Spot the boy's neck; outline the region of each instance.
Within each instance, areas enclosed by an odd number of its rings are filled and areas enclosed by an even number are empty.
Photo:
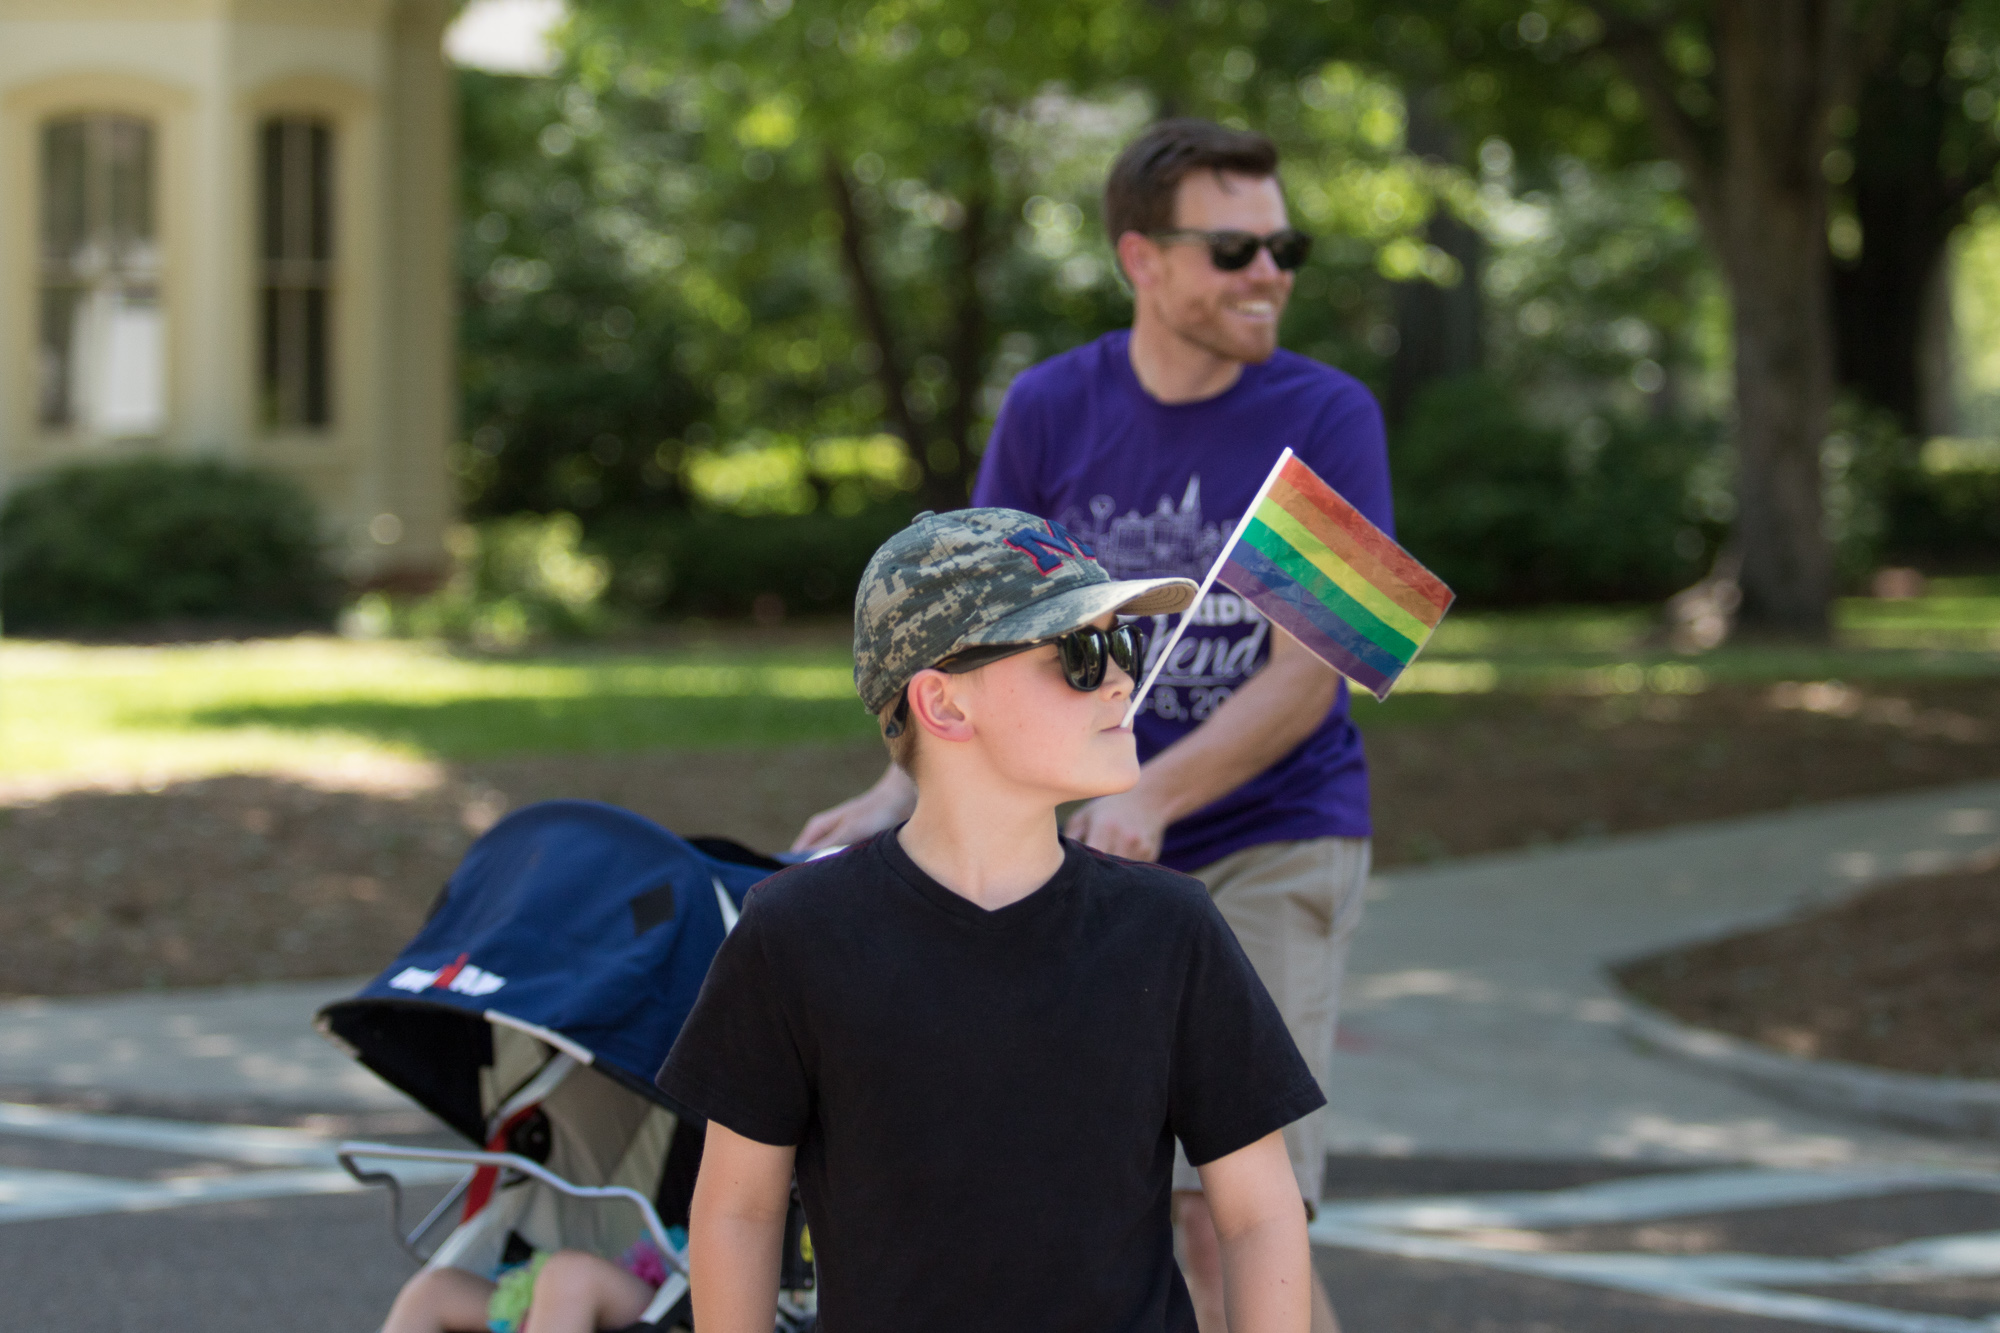
[[[1025,899],[1056,875],[1064,860],[1053,803],[1017,797],[1013,799],[954,783],[919,783],[916,809],[897,836],[902,849],[921,870],[946,888],[989,912]]]

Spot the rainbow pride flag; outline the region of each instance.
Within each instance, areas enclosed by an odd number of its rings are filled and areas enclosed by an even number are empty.
[[[1453,603],[1454,593],[1324,482],[1288,448],[1284,450],[1170,637],[1151,657],[1153,664],[1133,695],[1124,722],[1129,727],[1203,599],[1218,580],[1257,606],[1264,615],[1357,685],[1383,700]]]
[[[1215,579],[1254,603],[1265,615],[1357,685],[1383,700],[1434,630],[1455,598],[1447,587],[1287,450],[1270,476],[1215,570]]]

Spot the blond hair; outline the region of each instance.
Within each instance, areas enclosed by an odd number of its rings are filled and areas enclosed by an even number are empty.
[[[897,711],[904,708],[907,695],[907,685],[878,715],[885,745],[893,762],[914,780],[918,747],[918,734],[921,729],[906,711],[899,732],[890,735]]]

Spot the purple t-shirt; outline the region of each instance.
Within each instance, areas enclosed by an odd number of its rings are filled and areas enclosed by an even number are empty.
[[[1317,474],[1380,527],[1393,534],[1390,485],[1381,412],[1369,391],[1350,375],[1284,349],[1262,364],[1246,365],[1236,384],[1211,400],[1163,405],[1144,392],[1129,362],[1127,331],[1118,331],[1040,364],[1019,375],[1007,394],[973,491],[973,505],[1012,507],[1058,521],[1093,550],[1114,578],[1203,577],[1284,447],[1289,446]],[[1370,829],[1366,766],[1344,679],[1327,717],[1305,740],[1248,783],[1169,826],[1160,859],[1168,867],[1191,871],[1251,845],[1327,836],[1368,836]],[[1143,762],[1189,733],[1269,658],[1271,626],[1250,604],[1218,585],[1206,598],[1135,722],[1139,754]],[[1162,646],[1176,618],[1154,617],[1150,653]]]

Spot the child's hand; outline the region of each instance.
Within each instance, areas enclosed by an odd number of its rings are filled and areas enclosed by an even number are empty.
[[[1128,792],[1102,797],[1085,804],[1072,815],[1065,830],[1068,836],[1092,848],[1130,860],[1148,862],[1156,860],[1162,844],[1167,821],[1165,813],[1137,789]]]

